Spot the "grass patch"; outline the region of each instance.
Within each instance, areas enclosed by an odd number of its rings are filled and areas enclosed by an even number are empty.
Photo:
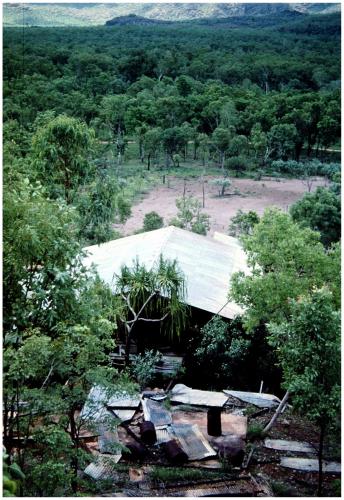
[[[270,485],[273,492],[276,497],[289,497],[296,496],[294,489],[292,488],[288,485],[280,481],[271,481]]]
[[[247,440],[252,441],[264,438],[263,433],[264,428],[261,424],[253,423],[250,425],[249,426],[247,432]]]
[[[209,480],[213,480],[220,479],[224,477],[222,472],[216,471],[211,471],[191,468],[181,467],[163,467],[155,466],[149,474],[150,479],[154,482],[161,483],[172,483],[192,481]]]

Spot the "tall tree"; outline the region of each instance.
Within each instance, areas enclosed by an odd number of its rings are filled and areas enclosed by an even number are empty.
[[[318,187],[314,193],[306,193],[303,198],[295,203],[290,209],[290,213],[294,221],[298,222],[302,226],[309,227],[315,231],[319,231],[321,235],[321,240],[326,247],[340,239],[341,235],[341,207],[340,198],[332,190],[324,188]]]
[[[334,428],[339,420],[340,406],[340,313],[334,307],[332,294],[325,288],[313,290],[309,296],[304,296],[292,301],[290,319],[279,324],[270,323],[269,327],[270,335],[269,342],[276,350],[283,372],[284,385],[289,391],[293,399],[293,404],[303,415],[308,417],[319,426],[320,433],[318,453],[319,467],[318,496],[322,496],[324,440],[330,428]]]
[[[49,190],[52,195],[59,195],[59,186],[63,189],[64,197],[69,204],[72,198],[72,191],[80,184],[84,182],[90,169],[90,165],[88,161],[88,157],[91,151],[94,135],[94,131],[78,120],[64,115],[61,115],[53,119],[37,130],[33,138],[33,157],[34,163],[41,176],[45,184],[49,186]],[[56,185],[58,188],[56,193]]]
[[[335,247],[328,253],[319,240],[321,235],[307,228],[301,228],[297,223],[293,222],[290,216],[276,209],[267,209],[261,219],[253,228],[252,235],[242,238],[251,272],[248,276],[241,272],[235,274],[232,278],[230,293],[232,298],[246,309],[244,316],[246,326],[250,329],[262,323],[275,322],[282,322],[290,317],[290,300],[308,293],[315,287],[322,287],[325,283],[333,293],[336,305],[340,304],[340,263],[339,246]]]

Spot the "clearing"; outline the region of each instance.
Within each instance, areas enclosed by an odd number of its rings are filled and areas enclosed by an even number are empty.
[[[239,209],[244,211],[255,210],[260,216],[268,206],[275,206],[287,211],[291,205],[301,198],[308,190],[305,181],[298,179],[273,178],[265,177],[258,181],[250,179],[231,179],[232,184],[224,197],[218,197],[218,188],[209,182],[217,176],[205,176],[205,205],[204,212],[210,216],[210,229],[208,233],[210,237],[217,231],[227,233],[229,222]],[[144,216],[147,212],[156,211],[164,220],[164,225],[168,225],[169,221],[178,213],[175,203],[176,198],[183,196],[185,183],[185,195],[197,198],[202,204],[202,178],[188,178],[184,182],[183,178],[168,176],[165,184],[154,187],[150,193],[132,207],[132,216],[123,224],[117,224],[113,226],[125,236],[130,235],[135,231],[142,228]],[[326,186],[328,181],[324,178],[318,177],[313,181],[311,190],[314,191],[319,186]]]

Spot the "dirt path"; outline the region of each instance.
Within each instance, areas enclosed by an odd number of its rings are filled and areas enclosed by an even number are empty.
[[[276,206],[284,210],[288,210],[290,206],[307,192],[307,187],[303,181],[296,179],[289,180],[285,179],[278,180],[265,178],[259,182],[249,179],[233,179],[229,193],[238,193],[219,197],[217,188],[208,182],[213,178],[208,175],[205,187],[205,206],[204,210],[210,217],[211,228],[208,234],[210,236],[216,231],[227,233],[229,222],[239,209],[244,211],[255,210],[260,216],[268,206]],[[142,200],[132,208],[132,216],[123,224],[114,226],[124,235],[130,235],[136,230],[142,228],[144,215],[148,212],[155,211],[163,217],[165,226],[177,213],[175,200],[183,195],[184,183],[183,179],[171,178],[167,184],[156,187]],[[186,183],[186,195],[195,197],[202,202],[202,181],[198,179],[188,179]],[[312,184],[312,192],[319,186],[326,186],[326,179],[319,178]]]

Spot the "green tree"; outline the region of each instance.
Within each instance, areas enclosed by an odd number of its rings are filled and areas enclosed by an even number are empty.
[[[250,341],[249,337],[244,338],[242,330],[239,326],[238,322],[235,321],[230,325],[219,316],[214,316],[201,330],[201,339],[199,345],[195,351],[195,361],[204,376],[209,376],[213,383],[230,383],[231,378],[235,373],[239,366],[243,361],[247,353],[250,346]]]
[[[227,151],[230,146],[234,131],[219,127],[217,127],[214,131],[212,135],[211,142],[214,147],[218,152],[219,156],[219,166],[224,169],[225,160]]]
[[[56,186],[63,188],[66,201],[70,204],[72,197],[72,193],[81,183],[85,182],[90,169],[90,165],[88,161],[88,156],[91,151],[94,135],[93,131],[80,121],[76,119],[61,115],[50,121],[42,127],[38,129],[33,138],[33,155],[34,163],[40,174],[42,180],[48,186],[51,194],[56,194]]]
[[[76,239],[77,226],[74,209],[61,202],[53,202],[45,198],[45,192],[41,186],[33,186],[25,179],[9,186],[4,199],[4,279],[3,325],[4,329],[3,353],[4,407],[4,444],[11,457],[14,453],[13,442],[14,435],[20,436],[23,444],[16,452],[18,463],[25,474],[24,492],[34,496],[47,495],[67,495],[78,490],[78,468],[84,462],[85,454],[81,448],[80,432],[87,422],[77,416],[77,411],[83,403],[92,384],[96,381],[115,387],[118,379],[116,372],[111,368],[108,353],[114,346],[116,302],[111,292],[83,266],[81,248]],[[36,440],[39,431],[45,435],[45,442]],[[28,446],[28,437],[33,437],[33,451]],[[51,432],[52,428],[56,430],[56,440]]]
[[[309,227],[315,231],[319,231],[321,235],[321,240],[325,246],[329,246],[334,242],[339,241],[341,234],[341,207],[340,198],[331,190],[324,188],[318,187],[314,193],[306,193],[303,198],[295,203],[290,209],[290,213],[294,221],[298,222],[302,227]]]
[[[123,266],[120,273],[116,278],[116,292],[121,298],[122,302],[120,318],[126,328],[126,365],[129,365],[129,351],[136,325],[140,322],[150,323],[155,322],[161,323],[165,321],[167,331],[171,337],[180,335],[185,323],[187,309],[184,302],[186,287],[183,274],[178,268],[177,261],[169,261],[160,256],[159,260],[149,271],[137,261],[131,267]]]
[[[334,427],[339,419],[340,405],[340,359],[341,355],[340,336],[340,313],[334,306],[332,295],[327,288],[313,290],[310,294],[291,301],[290,319],[279,324],[271,323],[269,327],[270,335],[269,341],[276,349],[283,372],[284,386],[292,394],[293,404],[303,415],[308,417],[320,427],[320,435],[318,452],[319,466],[319,478],[317,495],[322,496],[323,470],[323,458],[324,440],[329,429]]]
[[[162,130],[159,128],[152,128],[146,131],[144,136],[143,143],[144,148],[147,158],[147,170],[150,170],[151,161],[156,162],[159,150],[161,148],[162,138]]]
[[[268,153],[271,158],[276,158],[286,160],[290,154],[294,151],[296,138],[297,138],[297,131],[294,125],[288,124],[279,124],[273,126],[270,130],[267,135],[268,139]]]
[[[124,94],[122,95],[117,95],[105,96],[102,100],[100,106],[99,116],[104,122],[110,131],[114,141],[115,141],[116,151],[118,160],[118,164],[121,164],[125,149],[125,141],[124,137],[125,133],[125,120],[128,103],[128,97]]]
[[[255,123],[251,130],[250,137],[250,144],[253,150],[256,160],[261,158],[265,160],[265,156],[267,145],[267,139],[266,135],[263,131],[260,123]]]
[[[276,209],[267,209],[260,221],[254,226],[252,235],[242,238],[244,250],[246,251],[251,274],[247,275],[241,272],[235,274],[232,278],[230,296],[239,304],[245,308],[244,319],[246,325],[250,330],[261,323],[275,322],[279,323],[290,317],[290,300],[309,293],[315,287],[322,287],[325,283],[332,290],[336,304],[340,304],[340,263],[339,246],[333,248],[328,253],[319,240],[319,234],[307,228],[301,228],[297,223],[293,222],[290,216]]]
[[[174,165],[173,158],[174,154],[178,154],[185,146],[187,139],[185,135],[184,131],[182,127],[176,127],[170,128],[165,129],[162,134],[162,145],[165,152],[165,162],[166,168],[168,168],[171,160]]]

